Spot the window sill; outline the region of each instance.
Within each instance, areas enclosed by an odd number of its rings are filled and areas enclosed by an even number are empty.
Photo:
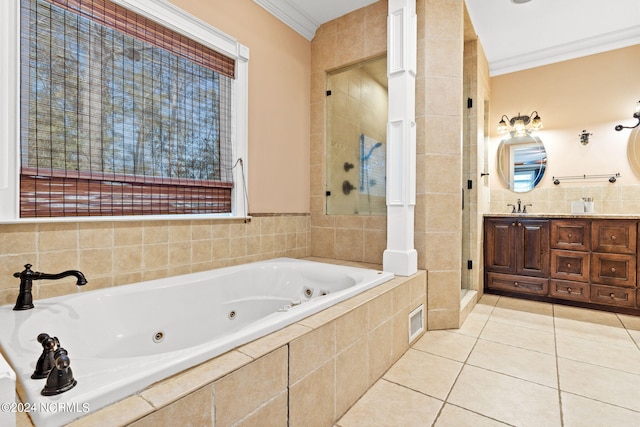
[[[200,214],[198,215],[155,215],[109,216],[64,217],[42,218],[28,218],[6,219],[0,219],[0,225],[16,224],[45,223],[63,223],[100,222],[149,221],[182,221],[205,220],[222,221],[226,220],[250,222],[252,218],[251,216],[241,216],[229,214]]]

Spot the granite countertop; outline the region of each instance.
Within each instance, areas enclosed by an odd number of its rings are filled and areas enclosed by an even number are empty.
[[[526,213],[488,213],[484,214],[484,217],[510,217],[533,218],[531,219],[540,218],[574,218],[597,219],[627,219],[636,220],[640,219],[640,214],[613,214],[591,213],[574,214],[568,213],[540,213],[528,212]]]

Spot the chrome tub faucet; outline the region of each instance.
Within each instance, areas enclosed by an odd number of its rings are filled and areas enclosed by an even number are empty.
[[[69,270],[56,274],[50,274],[31,271],[32,264],[25,264],[25,271],[13,273],[13,277],[20,278],[20,290],[13,310],[25,310],[33,308],[32,286],[34,280],[40,280],[44,279],[51,280],[57,280],[65,277],[72,276],[76,277],[77,281],[75,285],[80,286],[84,285],[88,282],[82,272],[75,270]]]

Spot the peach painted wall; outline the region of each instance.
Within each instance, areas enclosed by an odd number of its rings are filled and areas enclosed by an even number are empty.
[[[637,76],[640,69],[640,45],[629,47],[491,78],[491,107],[490,122],[491,142],[490,146],[491,188],[504,188],[495,172],[495,154],[501,138],[496,132],[497,124],[503,114],[512,117],[518,113],[529,114],[534,110],[538,111],[544,123],[544,129],[535,134],[543,140],[548,156],[548,168],[539,188],[570,188],[578,186],[611,186],[606,179],[592,182],[585,180],[562,183],[554,187],[552,176],[604,174],[620,172],[622,176],[617,184],[631,185],[640,183],[630,168],[627,158],[627,144],[631,131],[615,132],[615,124],[634,125],[632,114],[636,102],[640,97],[640,80]],[[580,145],[578,134],[584,129],[593,134],[588,145]]]
[[[230,35],[250,49],[249,72],[249,189],[250,195],[249,208],[252,213],[298,213],[309,212],[309,172],[311,43],[251,0],[170,0],[173,4]]]

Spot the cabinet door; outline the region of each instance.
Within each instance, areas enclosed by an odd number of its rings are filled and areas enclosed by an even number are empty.
[[[518,233],[515,244],[517,253],[516,258],[516,274],[521,274],[540,277],[549,277],[549,221],[545,220],[519,220],[517,225]]]
[[[511,273],[515,273],[515,266],[514,239],[516,228],[516,219],[485,219],[485,268],[489,271],[498,272],[507,274]]]
[[[591,231],[590,221],[586,220],[576,220],[568,219],[566,220],[552,220],[550,233],[551,235],[551,248],[556,249],[561,249],[579,251],[589,251],[590,247],[590,229]]]
[[[636,221],[630,220],[594,220],[592,223],[592,252],[598,252],[632,254],[636,254],[637,234]]]

